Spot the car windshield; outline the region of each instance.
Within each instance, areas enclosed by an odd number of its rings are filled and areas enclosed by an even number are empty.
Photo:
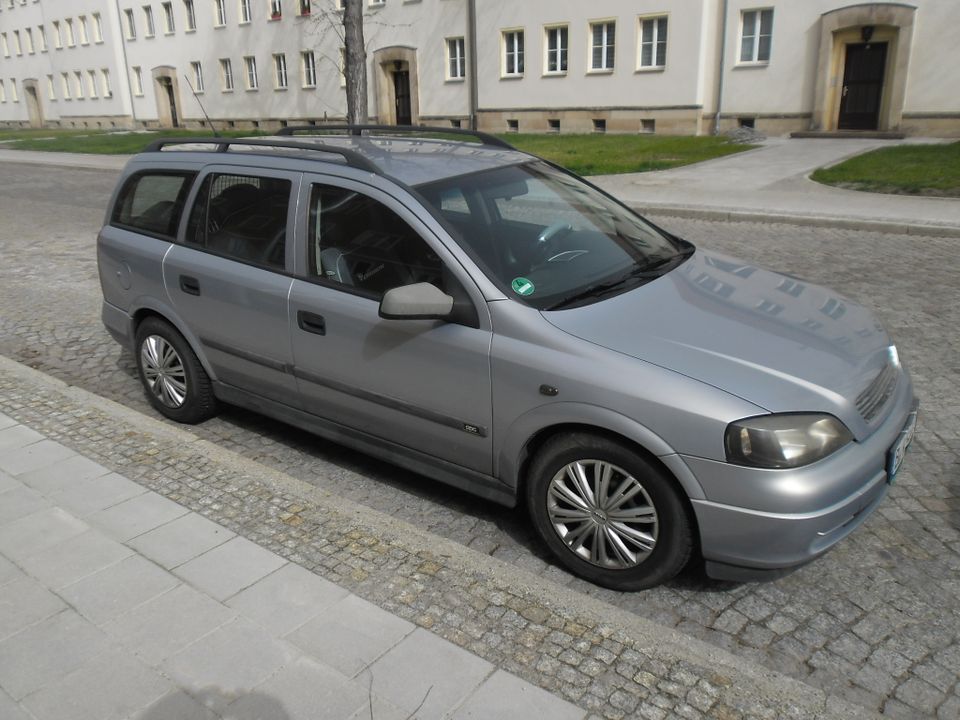
[[[692,246],[665,236],[637,215],[575,177],[540,161],[450,178],[418,187],[419,191],[455,230],[454,236],[495,283],[517,299],[539,309],[557,309],[576,306],[629,289],[669,271],[690,254]]]

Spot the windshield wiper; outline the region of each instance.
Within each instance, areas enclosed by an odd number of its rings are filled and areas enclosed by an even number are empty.
[[[636,266],[617,278],[582,290],[567,296],[545,308],[547,311],[559,309],[578,301],[601,296],[628,283],[632,280],[641,279],[649,281],[661,276],[664,272],[663,268],[674,263],[678,264],[693,254],[693,247],[679,251],[673,255],[652,261],[642,266]]]

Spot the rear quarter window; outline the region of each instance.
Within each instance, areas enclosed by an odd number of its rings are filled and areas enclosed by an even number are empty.
[[[196,173],[190,172],[154,172],[146,171],[133,176],[126,181],[120,193],[111,218],[111,224],[143,232],[152,235],[170,239],[175,237],[188,192]]]

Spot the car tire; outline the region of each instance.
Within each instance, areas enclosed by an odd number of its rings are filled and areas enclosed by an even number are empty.
[[[218,409],[210,379],[187,341],[170,323],[155,316],[144,320],[137,328],[135,347],[139,375],[147,397],[152,406],[167,418],[186,424],[196,424],[214,416]]]
[[[675,481],[664,469],[635,449],[600,435],[579,433],[558,436],[550,440],[539,450],[531,464],[526,487],[528,510],[536,530],[559,561],[575,574],[601,586],[622,591],[636,591],[659,585],[676,575],[689,560],[693,546],[693,527],[685,498]]]

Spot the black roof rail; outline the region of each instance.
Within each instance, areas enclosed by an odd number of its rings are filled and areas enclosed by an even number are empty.
[[[382,171],[371,161],[356,151],[327,145],[292,141],[251,138],[194,137],[190,138],[170,138],[157,140],[149,144],[142,152],[160,152],[165,146],[200,144],[217,146],[215,152],[224,153],[228,151],[231,145],[249,146],[269,148],[284,148],[304,150],[327,153],[342,157],[347,165],[354,168],[382,175]]]
[[[458,128],[426,126],[402,126],[380,125],[356,125],[343,124],[339,125],[322,125],[292,126],[282,127],[275,135],[282,136],[294,136],[298,134],[322,134],[328,132],[344,132],[358,137],[364,132],[378,132],[395,135],[406,134],[440,134],[464,137],[471,137],[479,140],[484,145],[505,149],[515,150],[513,146],[496,136],[480,131]]]

